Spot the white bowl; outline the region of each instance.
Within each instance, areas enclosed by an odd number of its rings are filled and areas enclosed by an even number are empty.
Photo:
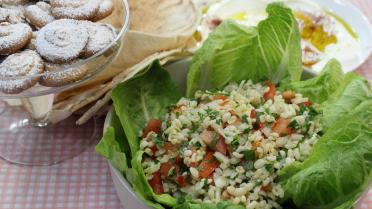
[[[119,198],[124,209],[152,209],[145,205],[142,201],[136,194],[129,183],[119,171],[108,161],[109,165],[112,179]],[[166,66],[167,71],[170,73],[172,78],[181,90],[182,92],[186,92],[186,80],[187,74],[191,60],[187,59],[188,60],[183,60],[170,64]],[[111,122],[112,116],[112,111],[109,111],[106,117],[104,125],[104,131],[108,127]]]
[[[131,186],[128,182],[118,170],[109,162],[110,172],[118,195],[122,205],[124,209],[151,209],[143,203],[141,199],[136,195]],[[165,68],[170,74],[173,80],[184,94],[186,91],[186,83],[187,73],[191,62],[190,58],[185,60],[181,60],[168,65]],[[112,117],[112,111],[110,111],[106,117],[104,126],[104,130],[110,125]],[[314,73],[304,70],[304,79],[309,78],[314,76]]]

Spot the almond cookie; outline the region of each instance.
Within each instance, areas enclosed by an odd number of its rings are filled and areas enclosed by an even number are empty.
[[[66,85],[74,82],[79,80],[84,77],[87,73],[88,72],[88,68],[84,65],[85,66],[74,67],[74,63],[75,65],[79,60],[76,61],[71,63],[61,64],[47,63],[45,64],[45,68],[46,72],[50,72],[45,75],[41,76],[40,79],[39,83],[44,86],[51,87],[57,87]]]
[[[60,19],[52,22],[48,24],[40,30],[38,32],[35,43],[37,52],[46,60],[53,63],[66,63],[71,61],[75,59],[81,55],[87,44],[89,36],[86,28],[82,26],[80,22],[75,20],[67,19]]]
[[[80,20],[88,20],[94,18],[97,13],[99,9],[100,4],[100,0],[50,0],[50,3],[52,7],[52,13],[55,18],[58,19],[66,18]]]
[[[82,57],[86,58],[91,56],[97,53],[102,50],[106,47],[115,39],[116,35],[115,29],[110,25],[101,23],[95,23],[87,21],[86,21],[82,23],[87,29],[89,34],[89,40],[87,45],[82,56]]]
[[[44,64],[42,58],[34,51],[30,50],[26,50],[19,53],[16,53],[9,56],[0,64],[0,90],[5,93],[10,94],[16,94],[21,92],[31,87],[37,83],[39,78],[37,75],[43,72],[44,68]],[[24,76],[24,78],[14,78],[17,77],[21,77]]]
[[[31,5],[26,8],[25,12],[25,16],[28,21],[29,22],[37,28],[41,28],[48,24],[49,23],[55,20],[51,13],[51,9],[50,5],[44,2],[40,1],[34,5]]]
[[[0,26],[0,55],[7,55],[15,52],[24,47],[28,43],[32,36],[32,30],[30,26],[26,24],[22,23],[14,24],[5,23],[1,23]]]
[[[0,8],[0,23],[5,22],[7,22],[13,24],[21,23],[25,23],[25,18],[23,12],[24,11],[14,9],[6,8]]]
[[[98,21],[105,18],[110,15],[113,11],[114,9],[114,5],[112,0],[101,0],[99,8],[95,16],[92,20],[93,21]]]

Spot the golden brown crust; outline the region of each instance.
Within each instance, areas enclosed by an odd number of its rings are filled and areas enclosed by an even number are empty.
[[[52,7],[52,12],[53,16],[57,19],[63,19],[65,18],[79,20],[89,20],[95,18],[96,15],[99,9],[100,4],[100,0],[78,0],[80,1],[72,0],[51,0],[50,3]]]
[[[32,31],[31,27],[26,24],[22,23],[14,24],[1,23],[0,26],[0,55],[8,55],[14,53],[22,48],[26,45],[27,45],[30,40],[32,37]]]
[[[38,74],[42,73],[44,70],[44,63],[40,56],[34,51],[30,50],[26,50],[19,53],[16,53],[9,56],[0,64],[0,90],[5,93],[10,94],[16,94],[21,92],[33,86],[38,82],[39,78]]]
[[[45,66],[45,71],[49,73],[40,77],[40,79],[39,83],[44,86],[51,87],[57,87],[66,85],[74,82],[79,80],[85,76],[88,72],[88,68],[86,66],[72,67],[70,66],[74,64],[74,63],[65,64],[61,65],[50,63],[46,63]]]
[[[92,21],[96,21],[95,22],[105,18],[112,14],[112,13],[114,9],[113,1],[111,0],[101,0],[101,2],[98,10],[95,16],[92,20]]]
[[[38,2],[37,4],[28,6],[25,10],[25,16],[28,22],[33,25],[37,28],[41,28],[43,27],[54,20],[54,18],[51,13],[51,9],[50,5],[44,2]]]

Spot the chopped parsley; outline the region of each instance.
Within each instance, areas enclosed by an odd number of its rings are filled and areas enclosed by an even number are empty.
[[[256,159],[255,151],[253,150],[245,150],[243,151],[244,159],[247,161],[252,161]]]
[[[201,145],[200,142],[196,142],[194,145],[195,148],[198,149],[202,146]]]
[[[232,140],[231,144],[234,149],[237,149],[239,147],[240,143],[239,142],[240,138],[237,134],[235,137],[234,135],[233,142]]]
[[[252,161],[246,161],[248,162],[244,162],[243,167],[245,170],[252,170],[254,167],[254,162]]]
[[[206,111],[208,115],[212,120],[216,119],[219,114],[219,112],[215,110],[210,109],[210,107],[209,107],[204,111]]]
[[[243,114],[242,117],[242,118],[245,123],[249,123],[248,119],[248,115],[247,114]]]
[[[172,167],[168,172],[168,177],[171,178],[175,176],[176,175],[176,171],[175,167]]]
[[[265,168],[270,174],[274,173],[274,168],[272,164],[267,164],[266,163]]]
[[[216,122],[216,124],[221,125],[222,124],[222,120],[221,119],[217,119]]]
[[[159,146],[163,146],[165,142],[163,138],[159,137],[152,137],[152,139],[153,143]]]

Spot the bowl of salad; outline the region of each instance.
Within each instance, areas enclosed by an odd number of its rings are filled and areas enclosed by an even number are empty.
[[[113,109],[107,117],[105,133],[95,150],[110,161],[113,180],[124,208],[209,208],[213,209],[274,208],[352,208],[360,197],[367,189],[372,179],[372,106],[371,87],[365,79],[353,73],[343,74],[339,61],[331,60],[318,76],[310,75],[302,69],[300,36],[297,23],[290,9],[279,3],[272,3],[267,8],[268,18],[259,23],[257,27],[246,27],[231,21],[225,21],[211,34],[191,60],[173,64],[165,70],[157,60],[134,77],[118,86],[113,92]]]

